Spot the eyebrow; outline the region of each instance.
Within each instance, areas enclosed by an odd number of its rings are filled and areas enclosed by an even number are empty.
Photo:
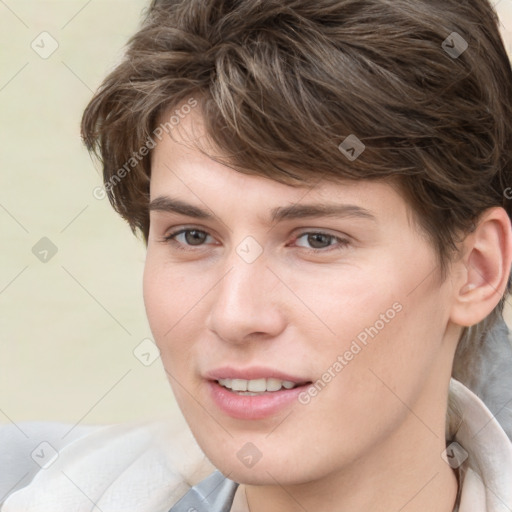
[[[295,204],[284,207],[276,207],[271,210],[271,219],[272,223],[287,220],[320,217],[357,217],[376,221],[375,215],[368,210],[357,205],[328,203],[315,203],[313,204]],[[158,211],[181,214],[187,216],[199,219],[213,220],[216,216],[205,209],[167,196],[159,196],[150,202],[148,209],[150,211]]]

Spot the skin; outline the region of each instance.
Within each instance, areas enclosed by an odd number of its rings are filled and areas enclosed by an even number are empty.
[[[510,226],[503,210],[494,208],[484,220],[484,228],[467,237],[461,258],[450,266],[447,278],[441,282],[436,252],[412,218],[410,209],[396,190],[383,182],[317,181],[315,186],[291,187],[263,177],[244,175],[205,156],[194,147],[194,140],[206,141],[198,108],[183,120],[173,139],[165,136],[153,151],[150,201],[166,195],[207,210],[215,216],[206,220],[166,211],[152,210],[144,278],[144,297],[149,323],[178,403],[202,450],[223,474],[240,483],[238,492],[246,492],[251,512],[334,511],[452,511],[458,486],[454,472],[440,457],[445,447],[445,418],[451,366],[461,328],[485,317],[498,301],[510,266]],[[267,419],[236,420],[218,409],[210,397],[204,373],[226,365],[241,368],[257,365],[275,368],[315,383],[350,347],[353,340],[398,302],[401,311],[306,404],[296,402]],[[373,216],[313,217],[271,222],[271,208],[315,203],[354,204]],[[252,264],[242,260],[235,249],[248,236],[252,236],[264,251]],[[236,455],[250,441],[263,456],[253,467],[246,467]],[[194,236],[177,235],[172,243],[163,237],[184,228],[205,232],[196,246]],[[328,237],[314,238],[319,231]]]

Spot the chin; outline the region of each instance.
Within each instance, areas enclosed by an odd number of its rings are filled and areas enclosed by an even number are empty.
[[[325,468],[315,466],[314,461],[309,460],[307,464],[303,461],[274,450],[271,456],[265,457],[263,454],[257,462],[247,460],[247,465],[242,461],[243,457],[239,452],[234,456],[226,457],[226,453],[232,452],[229,446],[227,452],[211,451],[205,452],[212,463],[224,476],[240,484],[257,485],[273,485],[277,482],[281,485],[293,485],[310,482],[324,475]]]
[[[228,462],[224,464],[215,465],[225,476],[234,481],[241,484],[254,485],[275,485],[277,481],[281,485],[292,485],[308,481],[307,475],[298,475],[280,467],[270,464],[264,465],[261,460],[256,466],[249,468],[240,467],[240,464],[235,464]]]

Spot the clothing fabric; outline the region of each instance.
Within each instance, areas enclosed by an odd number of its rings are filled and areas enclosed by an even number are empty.
[[[56,460],[47,468],[37,470],[32,480],[19,489],[12,480],[13,490],[8,492],[0,507],[1,512],[189,512],[249,512],[244,492],[237,483],[225,477],[207,461],[187,429],[165,422],[154,422],[134,425],[116,425],[94,429],[91,433],[81,435],[60,449]],[[512,510],[512,444],[505,432],[490,411],[480,399],[460,382],[452,379],[450,385],[451,402],[461,413],[460,421],[452,423],[447,435],[447,450],[443,457],[453,466],[461,462],[460,469],[461,486],[459,512],[506,512]],[[16,453],[8,453],[12,444],[13,428],[7,436],[4,428],[0,428],[0,454],[4,454],[4,460],[16,460]],[[16,449],[28,464],[27,449],[20,450],[19,442]]]
[[[163,421],[111,425],[92,429],[88,433],[60,448],[57,459],[45,468],[39,467],[31,455],[34,445],[32,438],[26,439],[18,429],[9,428],[7,433],[0,427],[0,453],[2,462],[17,459],[23,464],[4,486],[7,497],[0,497],[0,512],[167,512],[191,487],[216,470],[206,459],[185,425]],[[23,480],[24,487],[9,493],[9,488],[15,485],[19,473],[38,468],[31,481],[27,478]],[[45,458],[52,452],[54,439],[35,452]],[[16,446],[16,450],[10,449],[15,439],[27,446]],[[18,426],[25,432],[30,432],[25,423]],[[7,464],[1,464],[3,473],[9,473]]]

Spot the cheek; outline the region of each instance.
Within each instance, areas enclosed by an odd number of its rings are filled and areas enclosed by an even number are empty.
[[[208,288],[205,284],[203,279],[199,280],[192,275],[177,270],[159,262],[148,253],[144,270],[143,287],[143,294],[147,318],[156,343],[159,347],[164,365],[168,368],[168,363],[185,358],[189,351],[182,349],[190,345],[188,341],[194,338],[195,328],[199,327],[200,323],[191,321],[196,313],[198,307]]]
[[[194,418],[197,413],[194,400],[189,399],[196,394],[197,381],[195,369],[198,358],[196,352],[198,348],[194,342],[201,337],[199,330],[202,324],[197,317],[205,291],[204,279],[201,281],[158,262],[148,254],[144,271],[143,288],[144,301],[148,320],[154,340],[160,351],[160,355],[165,373],[179,406],[187,418]]]
[[[443,294],[434,288],[426,287],[417,293],[408,295],[397,292],[395,301],[389,310],[389,301],[373,301],[373,305],[379,306],[375,309],[367,303],[366,325],[361,329],[359,325],[352,328],[352,336],[343,340],[343,364],[342,377],[333,388],[330,398],[335,402],[343,402],[350,411],[350,416],[366,423],[366,428],[377,431],[387,423],[390,428],[397,425],[407,412],[406,404],[413,409],[420,397],[433,383],[429,384],[433,375],[439,374],[446,323],[446,310],[443,306]]]
[[[349,348],[352,341],[357,339],[363,344],[373,337],[388,329],[389,325],[395,322],[402,309],[403,291],[406,287],[389,272],[373,271],[367,267],[346,266],[335,269],[328,269],[324,272],[290,274],[286,281],[301,301],[293,301],[293,309],[288,310],[291,321],[305,329],[322,333],[321,338],[313,343],[317,350],[319,341],[324,351],[343,351]],[[319,338],[318,334],[314,337]]]
[[[428,374],[440,352],[445,328],[448,321],[448,298],[434,275],[425,279],[432,267],[429,258],[422,262],[418,257],[416,266],[398,264],[375,266],[376,271],[355,268],[332,274],[329,280],[317,279],[315,287],[313,280],[297,280],[294,288],[306,304],[311,304],[316,317],[309,313],[309,321],[296,319],[305,328],[306,324],[321,326],[314,339],[310,335],[309,350],[315,362],[316,378],[320,379],[319,387],[326,400],[322,403],[337,403],[352,404],[352,413],[359,417],[362,410],[381,410],[397,400],[388,388],[396,390],[404,400],[412,400],[427,378]]]

